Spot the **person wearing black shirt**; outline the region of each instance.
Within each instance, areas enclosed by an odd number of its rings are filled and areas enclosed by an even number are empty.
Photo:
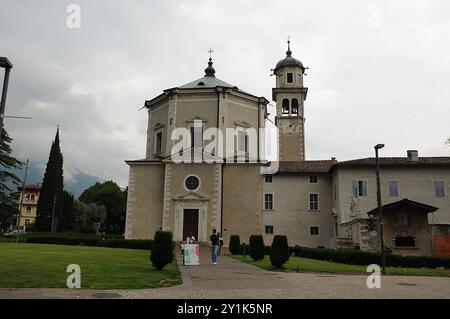
[[[219,237],[216,232],[216,229],[213,229],[210,237],[211,245],[212,263],[213,265],[217,265],[217,260],[219,245]]]

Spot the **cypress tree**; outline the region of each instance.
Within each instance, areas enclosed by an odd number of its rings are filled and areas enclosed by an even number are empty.
[[[55,208],[54,212],[55,224],[55,231],[58,227],[58,220],[62,222],[63,210],[63,200],[64,202],[63,191],[64,184],[63,177],[63,157],[60,149],[59,130],[58,126],[55,138],[52,144],[46,169],[38,201],[36,222],[35,226],[38,231],[51,231],[53,208]]]

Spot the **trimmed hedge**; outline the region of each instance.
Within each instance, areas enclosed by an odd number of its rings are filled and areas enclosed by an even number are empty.
[[[265,246],[264,245],[263,236],[261,235],[251,235],[249,241],[249,254],[252,259],[256,261],[264,259]]]
[[[237,255],[241,253],[241,246],[240,239],[239,235],[231,235],[230,237],[229,250],[232,255]]]
[[[123,236],[111,235],[113,236],[103,235],[100,236],[76,234],[72,233],[67,234],[55,233],[28,233],[24,235],[20,235],[20,242],[47,244],[72,245],[93,246],[115,248],[121,248],[136,249],[149,250],[152,248],[153,240],[132,240],[122,239]]]
[[[122,239],[107,239],[99,242],[98,245],[102,247],[117,248],[139,249],[144,250],[151,250],[153,245],[153,240],[134,240],[128,239],[130,240]]]
[[[77,236],[61,236],[44,234],[40,235],[35,234],[31,235],[31,234],[27,236],[27,242],[30,243],[53,244],[66,245],[73,245],[94,246],[98,246],[98,243],[103,239],[99,237]]]
[[[295,256],[330,261],[347,264],[358,265],[381,264],[381,254],[377,253],[367,252],[355,249],[343,249],[311,248],[296,246],[293,249]],[[405,256],[389,254],[385,254],[387,266],[407,268],[435,268],[442,267],[450,270],[450,257],[420,256]]]

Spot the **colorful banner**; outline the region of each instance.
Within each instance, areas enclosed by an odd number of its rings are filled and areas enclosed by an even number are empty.
[[[199,245],[197,244],[185,244],[184,246],[183,255],[184,261],[184,265],[199,265]]]

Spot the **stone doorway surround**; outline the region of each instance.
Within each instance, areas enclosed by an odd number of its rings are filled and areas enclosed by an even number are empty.
[[[190,192],[183,195],[178,196],[173,199],[175,203],[174,240],[177,241],[184,241],[183,235],[184,213],[184,209],[198,209],[198,236],[197,240],[200,242],[207,242],[208,230],[207,224],[208,214],[208,206],[209,198],[199,193],[195,192]]]

